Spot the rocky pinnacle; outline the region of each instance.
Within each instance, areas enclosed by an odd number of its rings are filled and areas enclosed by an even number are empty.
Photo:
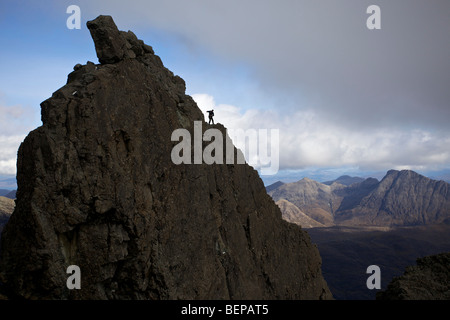
[[[210,128],[193,99],[185,93],[185,82],[166,68],[150,46],[146,45],[131,32],[119,31],[110,16],[101,16],[88,23],[100,64],[77,65],[69,75],[67,83],[41,104],[42,126],[29,133],[19,148],[17,168],[18,189],[16,207],[3,232],[1,240],[0,275],[1,287],[9,298],[44,299],[327,299],[332,298],[321,272],[321,260],[317,248],[300,227],[282,220],[280,210],[266,192],[258,173],[247,164],[174,164],[171,160],[171,150],[177,142],[171,141],[171,134],[177,127],[193,131],[194,121],[202,121],[203,129]],[[72,265],[80,266],[81,289],[69,289],[67,268]],[[217,129],[226,134],[223,125],[214,125]]]

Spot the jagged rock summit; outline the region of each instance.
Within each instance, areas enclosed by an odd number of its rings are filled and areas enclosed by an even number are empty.
[[[185,82],[165,68],[157,55],[132,33],[119,31],[110,16],[100,16],[87,24],[93,37],[100,64],[77,65],[68,77],[68,83],[41,104],[43,125],[30,133],[20,147],[18,155],[18,190],[15,210],[2,233],[0,272],[1,286],[10,298],[43,299],[323,299],[332,298],[321,272],[321,261],[317,248],[301,228],[282,220],[280,210],[266,193],[263,183],[254,169],[246,164],[174,164],[171,160],[171,150],[178,142],[170,141],[174,129],[184,128],[193,133],[194,121],[202,121],[204,131],[208,127],[201,112],[191,97],[185,94]],[[66,285],[69,276],[66,272],[69,265],[78,265],[81,271],[81,289],[69,290]],[[224,126],[215,126],[225,134]]]

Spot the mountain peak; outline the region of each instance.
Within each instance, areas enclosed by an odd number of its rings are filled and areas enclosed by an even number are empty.
[[[308,177],[305,177],[303,178],[297,182],[301,182],[316,184],[321,183]]]
[[[414,171],[409,169],[405,169],[399,170],[392,169],[387,171],[386,176],[393,175],[401,175],[405,176],[410,175],[415,175],[422,176],[422,175]]]
[[[399,173],[400,172],[399,170],[391,169],[387,171],[386,176],[391,175],[395,175]]]
[[[434,224],[443,223],[449,219],[450,197],[450,185],[446,182],[433,180],[410,170],[389,170],[380,182],[373,177],[346,186],[331,180],[331,187],[309,179],[303,179],[295,183],[285,185],[269,193],[275,201],[284,199],[294,204],[300,211],[326,226],[336,225],[395,226],[404,226]],[[291,217],[291,221],[296,220]]]
[[[387,183],[390,183],[399,179],[403,181],[411,179],[417,180],[432,181],[436,181],[420,174],[412,170],[408,170],[406,169],[404,170],[389,170],[386,174],[382,181],[383,182],[387,181]]]
[[[100,65],[89,63],[83,66],[78,65],[69,76],[67,84],[42,103],[43,125],[28,134],[18,151],[17,194],[16,207],[2,234],[2,247],[0,263],[0,282],[16,297],[31,299],[306,299],[331,298],[331,294],[322,276],[320,255],[307,234],[299,227],[282,220],[280,210],[268,195],[256,170],[246,164],[174,164],[171,155],[176,142],[172,140],[173,131],[182,128],[192,133],[195,121],[200,121],[203,131],[207,126],[204,116],[192,98],[185,94],[185,82],[166,68],[152,50],[130,32],[119,31],[111,17],[101,16],[87,24],[93,38]],[[79,265],[82,281],[81,290],[69,290],[66,285],[69,265]],[[224,126],[215,126],[223,135],[227,139]]]

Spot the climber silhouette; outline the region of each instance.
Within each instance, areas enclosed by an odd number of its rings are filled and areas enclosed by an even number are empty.
[[[213,117],[214,115],[214,110],[211,110],[206,112],[210,113],[209,114],[209,123],[207,124],[211,124],[211,121],[213,125],[214,123]]]

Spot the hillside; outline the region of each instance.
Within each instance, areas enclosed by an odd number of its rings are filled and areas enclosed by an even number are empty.
[[[276,182],[267,186],[266,187],[266,191],[269,192],[279,187],[284,184],[283,182],[279,181]]]
[[[15,199],[16,197],[16,190],[13,190],[4,195],[4,197],[11,199]]]
[[[284,199],[279,200],[275,203],[280,207],[282,214],[282,218],[287,221],[293,223],[297,224],[305,228],[323,227],[324,225],[311,218],[300,210],[299,208],[290,202]]]
[[[315,181],[308,178],[305,178],[297,182],[284,184],[277,188],[269,192],[269,193],[276,202],[283,199],[288,201],[296,206],[301,211],[317,222],[325,226],[330,226],[334,224],[334,211],[338,209],[342,200],[342,198],[336,194],[336,191],[344,188],[344,186],[336,183],[329,186]]]
[[[16,197],[16,190],[10,190],[4,189],[0,189],[0,196],[5,197],[11,199],[15,199]]]
[[[15,204],[14,200],[1,196],[0,197],[0,237],[4,226],[9,219],[11,215],[14,210]]]

